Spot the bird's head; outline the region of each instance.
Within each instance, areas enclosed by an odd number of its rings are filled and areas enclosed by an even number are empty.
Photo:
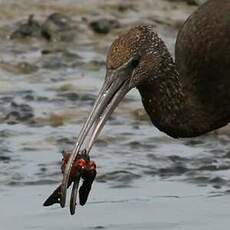
[[[162,50],[165,50],[164,44],[154,31],[153,27],[149,25],[140,25],[130,29],[129,31],[119,36],[112,44],[108,51],[107,58],[106,67],[107,69],[106,80],[110,81],[114,81],[119,79],[129,82],[129,89],[140,86],[140,85],[147,84],[155,78],[157,78],[161,63],[162,54]]]

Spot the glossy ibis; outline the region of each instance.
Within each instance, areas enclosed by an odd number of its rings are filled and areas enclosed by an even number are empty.
[[[61,206],[65,207],[66,193],[68,180],[72,165],[76,156],[83,147],[89,152],[97,136],[107,120],[118,104],[128,92],[131,88],[137,88],[140,93],[144,107],[148,114],[152,122],[158,129],[175,138],[184,137],[193,137],[198,136],[223,126],[227,124],[230,120],[230,0],[209,0],[198,8],[186,21],[179,32],[176,43],[175,54],[175,63],[173,60],[167,48],[164,43],[158,36],[151,25],[140,25],[130,29],[128,32],[118,37],[113,43],[108,51],[107,60],[107,70],[105,80],[97,98],[94,106],[80,133],[64,173],[61,194]]]

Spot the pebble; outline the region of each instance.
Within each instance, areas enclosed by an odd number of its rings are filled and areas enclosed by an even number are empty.
[[[38,68],[36,65],[28,63],[29,62],[20,62],[16,64],[13,64],[5,62],[0,62],[0,68],[8,72],[15,74],[30,74],[35,72],[39,69]]]
[[[52,41],[65,41],[63,42],[73,41],[75,37],[77,29],[77,27],[75,23],[70,17],[60,13],[55,12],[57,13],[54,13],[49,16],[48,17],[42,25],[42,34],[47,40]]]
[[[52,113],[50,116],[50,125],[54,127],[56,127],[64,125],[64,121],[63,116],[60,115],[55,113]]]
[[[95,20],[94,20],[89,23],[90,28],[95,32],[101,34],[107,34],[113,29],[119,28],[120,27],[120,23],[116,20],[114,19],[110,19],[103,18]]]
[[[188,4],[189,5],[193,5],[197,6],[202,4],[207,0],[169,0],[167,1],[176,2],[184,2]]]
[[[17,39],[29,37],[41,37],[41,27],[40,23],[36,20],[34,19],[34,15],[30,15],[28,18],[27,22],[25,23],[20,24],[16,30],[10,35],[10,39]]]
[[[34,114],[33,109],[30,105],[26,104],[18,104],[14,102],[12,102],[10,106],[10,110],[5,117],[5,121],[9,124],[16,124],[22,122],[31,122],[34,117]]]

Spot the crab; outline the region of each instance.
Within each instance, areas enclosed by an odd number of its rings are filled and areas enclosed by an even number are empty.
[[[86,204],[92,185],[93,182],[96,176],[96,165],[94,161],[91,161],[89,155],[85,153],[87,152],[84,149],[82,152],[77,155],[73,164],[71,170],[68,183],[68,188],[73,184],[70,201],[70,213],[73,215],[75,212],[77,196],[77,195],[79,191],[79,204],[82,206]],[[61,185],[59,185],[43,204],[45,206],[50,206],[56,203],[60,203],[61,195]],[[62,161],[61,168],[62,173],[64,173],[67,163],[70,157],[71,153],[70,151],[63,151],[63,157]],[[82,183],[79,189],[79,186],[80,180],[82,180]]]

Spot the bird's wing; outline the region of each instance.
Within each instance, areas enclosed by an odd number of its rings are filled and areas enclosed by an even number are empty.
[[[177,38],[175,55],[176,57],[176,64],[185,91],[191,91],[207,111],[205,111],[212,115],[214,120],[219,121],[230,121],[230,0],[209,0],[204,4],[187,19],[179,33]]]

